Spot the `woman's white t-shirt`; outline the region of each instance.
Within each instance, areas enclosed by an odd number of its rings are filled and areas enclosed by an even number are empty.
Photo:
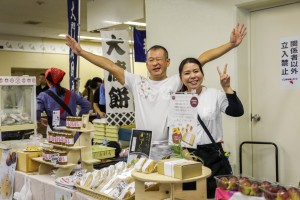
[[[200,117],[210,132],[216,143],[217,142],[221,142],[223,138],[222,117],[222,112],[224,113],[229,104],[225,93],[219,90],[213,88],[209,88],[203,87],[201,92],[198,96],[198,104],[197,109]],[[204,130],[198,120],[196,131],[196,139],[197,145],[209,144],[212,143],[207,134]]]

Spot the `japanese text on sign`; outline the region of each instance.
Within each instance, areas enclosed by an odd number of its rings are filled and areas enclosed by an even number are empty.
[[[299,37],[291,37],[287,38],[282,38],[280,42],[280,62],[281,84],[283,88],[291,88],[300,87],[299,66],[298,62],[299,56]]]

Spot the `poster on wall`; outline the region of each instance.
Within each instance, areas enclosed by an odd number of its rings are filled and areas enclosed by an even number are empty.
[[[287,37],[285,38],[281,38],[280,43],[280,76],[281,88],[287,89],[300,88],[300,80],[299,61],[298,63],[299,57],[299,37]]]
[[[14,176],[16,165],[17,157],[17,153],[13,151],[11,151],[7,149],[1,149],[2,153],[0,167],[0,199],[3,200],[12,200],[13,196]]]
[[[107,121],[108,125],[113,126],[119,126],[133,124],[134,122],[134,112],[133,97],[127,88],[120,84],[114,76],[107,71],[105,71],[104,76],[105,93],[106,101],[106,111]],[[129,35],[128,30],[113,30],[109,31],[101,31],[103,56],[108,58],[114,62],[119,67],[130,72],[131,70],[130,62],[129,43]]]
[[[188,93],[179,93],[177,94],[175,93],[171,95],[170,107],[168,115],[169,137],[169,143],[174,144],[181,144],[181,146],[189,148],[197,148],[195,128],[197,124],[197,110],[198,100],[196,95]]]

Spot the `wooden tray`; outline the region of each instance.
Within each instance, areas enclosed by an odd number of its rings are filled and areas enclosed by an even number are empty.
[[[96,199],[103,200],[115,200],[114,198],[103,193],[99,193],[95,192],[94,191],[90,189],[84,188],[78,185],[76,185],[76,187],[78,191],[83,193]],[[133,196],[130,197],[123,200],[135,200],[135,197]]]

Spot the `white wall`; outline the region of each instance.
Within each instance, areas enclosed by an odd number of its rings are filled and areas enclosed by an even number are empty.
[[[155,44],[159,44],[164,46],[168,49],[171,60],[171,64],[168,70],[169,75],[178,73],[178,68],[180,61],[187,57],[197,57],[203,52],[207,50],[218,46],[229,41],[229,37],[232,29],[236,23],[235,17],[236,13],[234,4],[239,1],[225,0],[227,1],[207,0],[166,0],[162,1],[156,0],[146,0],[147,43],[148,48]],[[235,62],[235,57],[236,51],[234,50],[224,56],[207,64],[204,69],[205,76],[205,80],[204,84],[207,86],[220,88],[219,77],[215,66],[223,67],[226,62],[229,67],[228,72],[231,76],[232,87],[236,90],[238,81],[237,72],[238,67]],[[236,149],[238,144],[235,140],[237,132],[237,120],[226,116],[223,118],[225,137],[225,150],[232,152],[231,161],[235,165],[237,153]],[[247,44],[243,42],[242,46]],[[243,103],[246,100],[242,99]]]
[[[203,52],[229,41],[229,36],[232,29],[238,21],[244,23],[249,29],[248,18],[249,10],[266,7],[280,4],[287,1],[277,0],[228,0],[224,1],[216,0],[166,0],[162,1],[156,0],[145,0],[147,29],[147,42],[148,48],[156,44],[163,45],[168,49],[171,60],[171,64],[168,70],[169,75],[177,73],[178,68],[180,61],[187,57],[197,57]],[[232,155],[230,159],[232,163],[238,166],[238,154],[239,146],[242,141],[251,140],[250,106],[249,83],[249,71],[250,67],[249,58],[249,34],[240,46],[220,58],[209,63],[204,67],[205,79],[204,84],[209,87],[216,87],[220,89],[218,72],[216,70],[216,66],[224,66],[225,62],[229,65],[228,73],[230,74],[232,87],[237,91],[238,95],[244,104],[245,112],[244,116],[237,119],[223,115],[223,119],[225,150],[230,151]]]
[[[178,67],[181,60],[187,57],[197,57],[203,52],[229,41],[229,36],[232,29],[238,21],[245,24],[250,30],[249,19],[249,13],[251,10],[260,9],[287,3],[295,2],[295,0],[203,0],[145,0],[147,31],[147,44],[148,48],[156,44],[164,45],[168,50],[171,60],[171,64],[168,70],[169,76],[178,72]],[[239,173],[239,158],[239,146],[242,141],[251,140],[251,126],[250,113],[251,109],[249,77],[250,66],[249,55],[249,36],[246,36],[243,42],[238,48],[233,50],[222,57],[205,65],[204,70],[205,76],[205,80],[204,84],[209,87],[216,87],[221,89],[219,82],[219,77],[216,70],[216,66],[223,67],[226,62],[229,67],[228,73],[231,75],[231,85],[236,91],[244,106],[245,112],[244,116],[237,119],[223,115],[223,120],[225,149],[231,152],[231,156],[230,160],[236,167],[235,171]]]

